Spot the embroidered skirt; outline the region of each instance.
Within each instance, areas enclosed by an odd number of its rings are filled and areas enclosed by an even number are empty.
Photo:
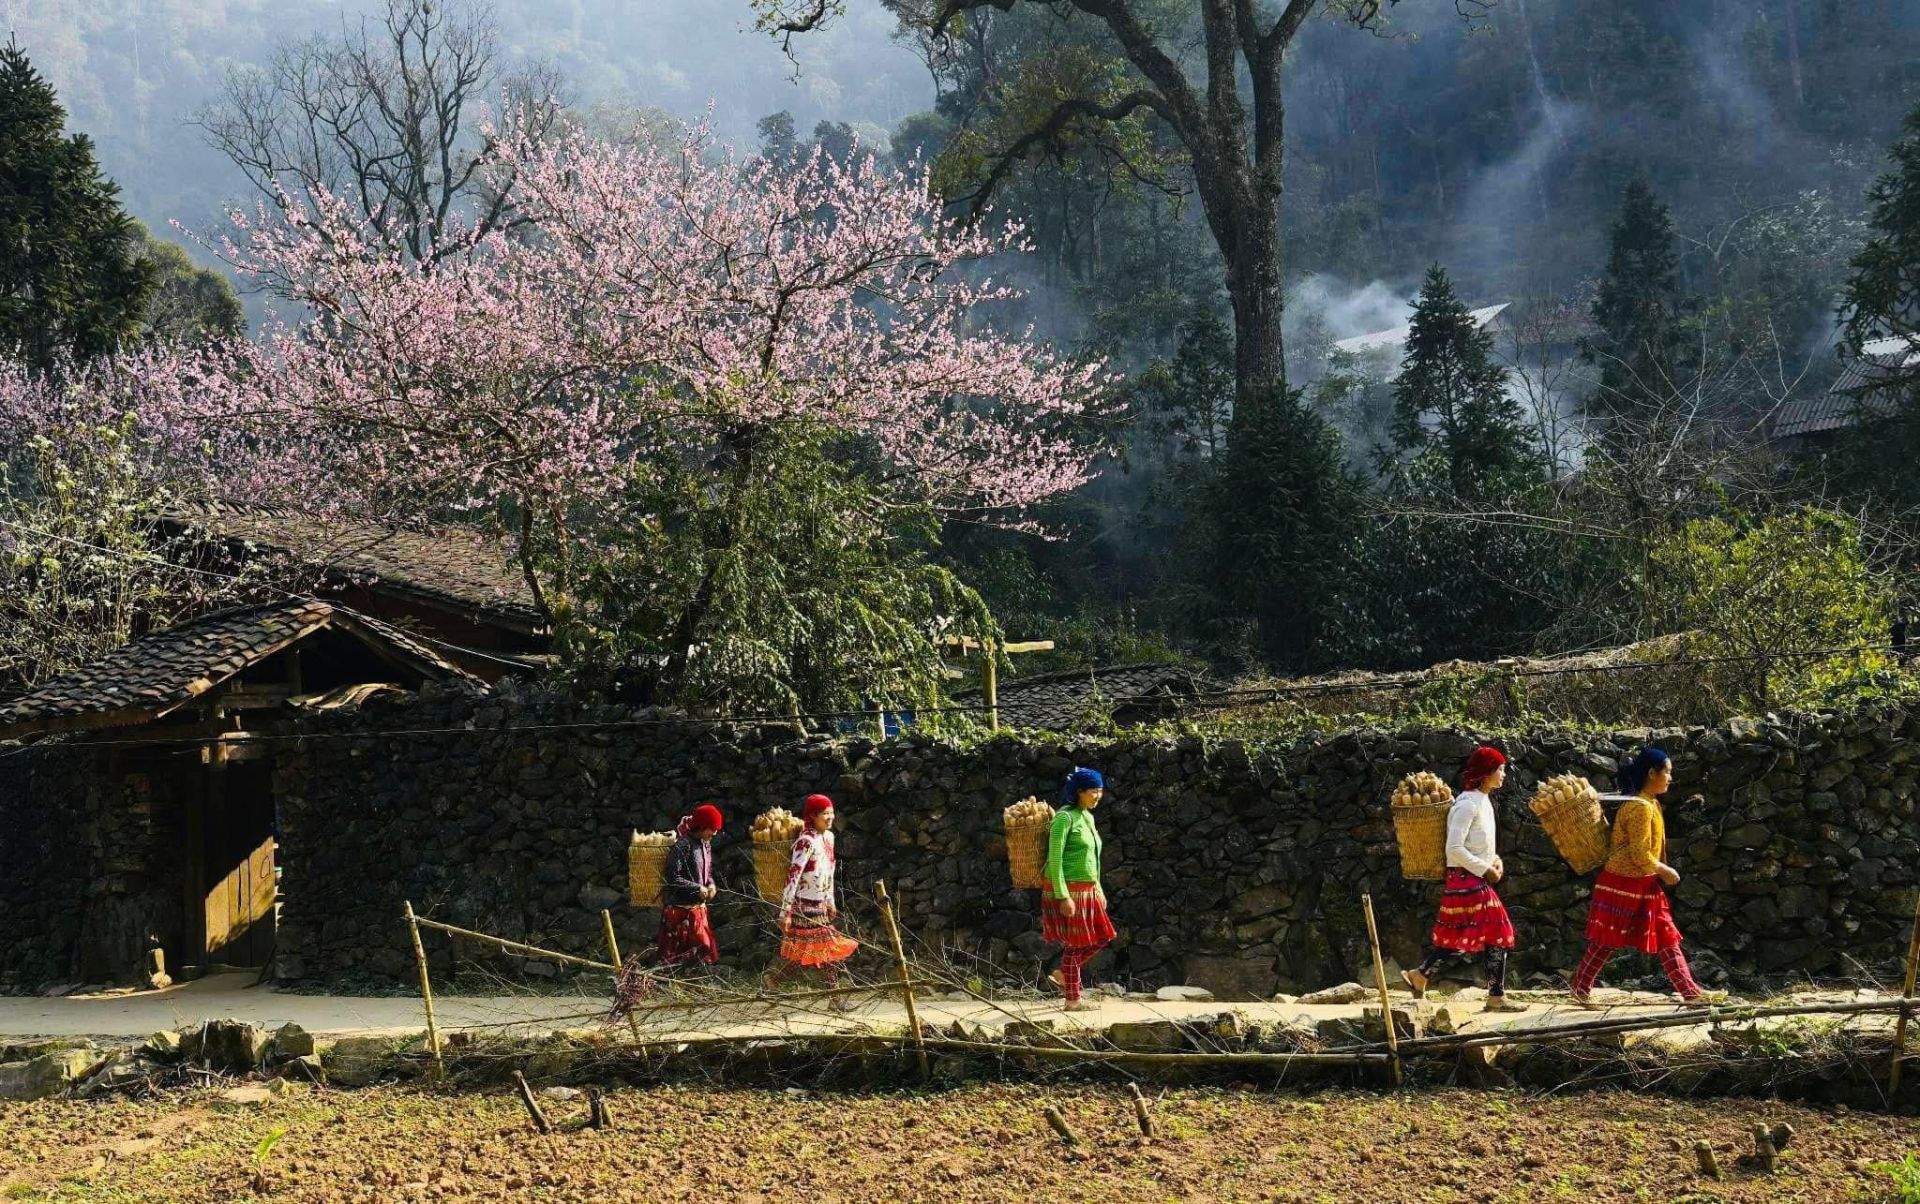
[[[1668,898],[1655,876],[1627,877],[1603,870],[1595,881],[1585,935],[1591,944],[1608,949],[1630,949],[1652,954],[1679,946],[1682,938],[1672,918]]]
[[[804,967],[833,965],[848,959],[859,948],[856,941],[837,932],[825,903],[801,901],[795,904],[779,949],[780,959]]]
[[[656,941],[660,964],[667,965],[698,961],[711,965],[720,961],[720,953],[711,926],[707,907],[703,904],[689,907],[664,906]]]
[[[1506,909],[1493,888],[1482,879],[1461,868],[1450,867],[1445,881],[1442,900],[1430,939],[1435,948],[1465,954],[1475,954],[1490,948],[1512,949],[1515,944],[1515,933]]]
[[[1116,933],[1097,888],[1093,883],[1068,883],[1069,894],[1075,905],[1075,913],[1069,917],[1060,910],[1058,899],[1052,895],[1050,886],[1042,898],[1042,934],[1045,941],[1060,945],[1067,949],[1096,949],[1112,941]]]

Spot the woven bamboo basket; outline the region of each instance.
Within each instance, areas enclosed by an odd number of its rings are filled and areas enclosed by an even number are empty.
[[[1451,800],[1432,803],[1392,807],[1392,814],[1400,855],[1403,878],[1415,880],[1443,880],[1446,872],[1446,843],[1448,816],[1452,806]]]
[[[778,904],[784,896],[792,854],[792,843],[783,841],[753,841],[753,853],[756,889],[764,901]]]
[[[662,904],[665,866],[671,845],[633,843],[629,845],[628,863],[630,904],[636,907],[657,907]]]
[[[1585,779],[1577,779],[1577,788],[1571,792],[1553,790],[1558,778],[1542,785],[1529,804],[1558,851],[1576,874],[1588,874],[1604,864],[1610,853],[1610,831],[1598,793]]]
[[[1041,818],[1027,821],[1004,821],[1012,884],[1015,889],[1037,889],[1045,887],[1045,867],[1051,819]]]

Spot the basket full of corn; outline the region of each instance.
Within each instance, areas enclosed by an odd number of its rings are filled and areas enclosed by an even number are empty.
[[[637,907],[657,907],[662,905],[665,865],[675,838],[672,832],[641,833],[636,830],[632,834],[629,845],[628,864],[630,905]]]
[[[777,904],[784,896],[792,854],[792,844],[804,826],[802,819],[782,808],[775,807],[756,817],[751,826],[751,833],[756,887],[763,900]]]
[[[1004,808],[1003,818],[1012,883],[1016,889],[1036,889],[1045,886],[1045,868],[1049,831],[1055,814],[1054,808],[1034,797],[1029,797]]]
[[[1392,794],[1391,809],[1404,878],[1420,880],[1436,880],[1445,878],[1446,866],[1445,853],[1448,815],[1454,798],[1452,791],[1440,778],[1428,771],[1419,771],[1404,777]]]
[[[1586,874],[1600,867],[1609,855],[1610,833],[1598,790],[1584,777],[1567,773],[1550,779],[1540,786],[1530,801],[1529,807],[1539,819],[1558,852],[1577,874]]]

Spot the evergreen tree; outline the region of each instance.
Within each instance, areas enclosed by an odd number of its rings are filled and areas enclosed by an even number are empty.
[[[142,255],[142,230],[119,206],[117,185],[100,174],[89,138],[64,134],[65,110],[18,46],[10,43],[0,50],[0,347],[43,367],[65,353],[88,359],[138,334],[155,281],[155,267]]]
[[[156,286],[145,316],[142,337],[149,342],[194,344],[214,339],[244,336],[247,326],[244,308],[228,277],[216,270],[195,264],[181,245],[155,236],[141,226],[145,254],[155,267]]]
[[[1681,377],[1679,350],[1685,306],[1681,297],[1673,230],[1668,210],[1643,180],[1633,180],[1624,189],[1620,211],[1610,233],[1608,262],[1591,311],[1599,332],[1586,348],[1587,359],[1601,367],[1600,387],[1595,406],[1604,438],[1611,419],[1628,418],[1657,403]]]
[[[1540,478],[1542,458],[1519,405],[1507,390],[1507,370],[1495,359],[1492,333],[1480,328],[1456,294],[1446,271],[1436,263],[1429,268],[1413,316],[1401,373],[1395,384],[1394,445],[1421,458],[1436,458],[1452,495],[1462,500],[1478,500],[1505,493]]]
[[[1346,469],[1344,448],[1338,432],[1305,405],[1299,390],[1286,390],[1261,404],[1238,411],[1216,473],[1204,488],[1211,571],[1198,579],[1216,584],[1206,592],[1216,626],[1251,621],[1251,650],[1270,666],[1292,670],[1321,669],[1366,658],[1373,628],[1361,610],[1368,592],[1354,588],[1365,491]]]

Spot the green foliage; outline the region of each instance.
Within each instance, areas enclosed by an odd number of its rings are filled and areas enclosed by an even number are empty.
[[[1868,194],[1872,235],[1852,260],[1853,274],[1844,291],[1843,308],[1847,339],[1856,353],[1862,343],[1877,337],[1893,335],[1920,336],[1920,216],[1920,108],[1915,108],[1905,119],[1902,135],[1888,151],[1893,167],[1875,182]],[[1920,368],[1910,375],[1920,379]]]
[[[1890,1190],[1898,1204],[1920,1204],[1920,1156],[1908,1151],[1898,1162],[1880,1162],[1872,1164],[1872,1169],[1886,1177],[1890,1182]]]
[[[707,466],[664,461],[638,473],[627,507],[634,518],[608,548],[536,548],[536,557],[552,579],[576,583],[557,608],[557,638],[571,676],[591,688],[627,690],[662,701],[764,713],[850,711],[876,702],[893,711],[936,706],[945,690],[939,632],[991,639],[999,633],[979,595],[931,558],[937,526],[931,513],[888,494],[859,448],[829,430],[788,425],[731,432],[717,473]]]
[[[243,306],[229,279],[220,272],[197,265],[179,244],[156,237],[142,228],[144,258],[154,266],[156,286],[144,317],[143,338],[152,343],[195,344],[217,339],[245,336],[247,324]]]
[[[200,573],[173,548],[157,547],[149,519],[172,495],[143,471],[136,447],[136,415],[128,410],[74,422],[19,443],[0,434],[0,688],[31,685],[98,659],[148,628],[161,628],[193,613],[238,598],[248,582]]]
[[[1251,640],[1267,663],[1305,669],[1329,667],[1350,657],[1373,636],[1360,575],[1363,488],[1346,467],[1344,447],[1337,432],[1305,405],[1300,391],[1285,391],[1235,413],[1228,446],[1213,477],[1204,485],[1202,518],[1210,571],[1203,575],[1212,624],[1251,623]]]
[[[1656,597],[1674,628],[1685,632],[1683,655],[1735,659],[1702,670],[1732,704],[1760,709],[1821,702],[1861,674],[1884,672],[1891,664],[1882,652],[1828,656],[1795,655],[1885,642],[1890,623],[1891,597],[1887,583],[1871,570],[1856,523],[1845,515],[1811,508],[1745,521],[1716,516],[1691,521],[1652,550]]]
[[[0,293],[0,350],[15,349],[29,362],[45,368],[66,354],[83,359],[111,350],[136,334],[155,284],[155,269],[141,253],[141,228],[120,209],[117,186],[98,172],[91,142],[83,135],[65,135],[65,111],[19,47],[10,43],[0,50]]]

